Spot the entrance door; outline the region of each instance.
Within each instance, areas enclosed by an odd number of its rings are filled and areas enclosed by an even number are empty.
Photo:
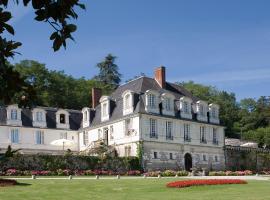
[[[108,145],[108,128],[104,128],[104,141],[105,145]]]
[[[192,165],[192,158],[191,154],[187,153],[186,153],[184,157],[185,161],[185,170],[187,171],[191,171]]]

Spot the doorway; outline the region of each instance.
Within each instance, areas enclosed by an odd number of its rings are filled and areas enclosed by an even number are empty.
[[[186,153],[184,157],[185,161],[185,170],[187,171],[191,171],[192,165],[192,158],[191,154],[187,153]]]

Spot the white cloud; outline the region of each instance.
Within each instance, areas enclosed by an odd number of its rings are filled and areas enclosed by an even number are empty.
[[[270,68],[259,68],[257,69],[250,69],[242,70],[228,71],[209,73],[200,74],[196,74],[193,76],[187,77],[173,78],[173,80],[178,81],[186,81],[193,80],[194,82],[207,83],[224,83],[224,84],[228,82],[241,83],[252,81],[263,81],[267,79],[270,80]]]

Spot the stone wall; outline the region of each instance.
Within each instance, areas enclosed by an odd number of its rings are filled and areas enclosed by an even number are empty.
[[[251,170],[255,171],[270,170],[270,150],[260,149],[262,148],[258,148],[236,147],[226,146],[225,149],[225,158],[226,170],[230,170],[234,171],[241,170]]]

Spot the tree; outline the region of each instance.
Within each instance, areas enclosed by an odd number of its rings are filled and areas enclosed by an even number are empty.
[[[107,85],[113,89],[117,88],[118,87],[120,82],[121,82],[121,75],[118,71],[118,67],[115,63],[115,61],[116,57],[110,54],[108,54],[105,58],[105,60],[99,63],[98,63],[96,67],[99,68],[99,73],[98,75],[94,77],[94,79],[104,83],[106,85]]]
[[[12,99],[11,97],[17,94],[22,94],[18,100],[19,104],[23,105],[30,104],[31,100],[29,99],[33,99],[33,93],[31,85],[26,83],[24,77],[22,77],[7,64],[7,59],[14,57],[17,48],[23,44],[10,40],[3,37],[4,32],[7,32],[13,35],[15,34],[14,28],[7,22],[12,18],[12,13],[4,10],[10,2],[10,0],[0,0],[0,84],[1,82],[0,89],[1,94],[9,93],[7,97],[0,95],[0,102],[9,103]],[[53,42],[53,47],[54,51],[58,51],[62,45],[66,49],[66,43],[67,39],[75,40],[74,39],[71,34],[76,31],[77,28],[75,24],[68,23],[68,20],[77,19],[78,16],[74,9],[75,7],[79,7],[85,10],[85,5],[80,3],[79,0],[68,0],[64,1],[52,0],[22,0],[24,6],[29,6],[30,2],[35,12],[35,19],[36,21],[49,23],[54,30],[50,37]],[[19,0],[13,0],[14,3],[19,4]],[[17,81],[17,87],[14,87],[14,81]],[[9,81],[9,77],[16,78]]]

